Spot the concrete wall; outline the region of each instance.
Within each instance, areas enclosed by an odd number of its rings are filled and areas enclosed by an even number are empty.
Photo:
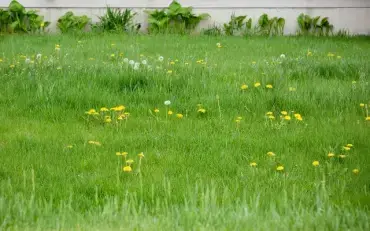
[[[296,32],[297,28],[296,18],[301,12],[313,16],[324,16],[329,17],[330,22],[334,25],[336,29],[348,29],[351,33],[358,34],[370,34],[370,0],[180,0],[179,2],[185,6],[193,6],[196,13],[201,13],[205,12],[210,14],[212,18],[206,22],[202,22],[201,26],[206,27],[215,23],[220,24],[228,21],[232,13],[239,15],[247,15],[253,18],[255,22],[262,13],[266,13],[270,16],[275,16],[284,17],[286,21],[285,33],[291,34]],[[113,7],[134,9],[138,14],[136,21],[142,24],[144,29],[147,26],[145,9],[162,8],[167,7],[171,0],[19,0],[27,8],[39,9],[40,13],[45,16],[45,19],[52,22],[51,29],[55,28],[55,24],[58,18],[66,12],[71,11],[78,15],[86,14],[96,22],[98,16],[104,14],[106,4]],[[7,7],[11,0],[0,0],[0,7]]]

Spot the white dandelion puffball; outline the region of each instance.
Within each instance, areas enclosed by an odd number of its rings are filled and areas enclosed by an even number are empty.
[[[284,59],[285,58],[285,54],[282,54],[281,53],[280,58]]]
[[[26,58],[25,61],[26,64],[29,64],[30,63],[30,59],[28,58]]]
[[[38,59],[41,59],[42,55],[40,53],[36,55],[37,60]]]
[[[140,65],[140,63],[136,62],[134,65],[134,69],[137,70],[139,69]]]
[[[145,65],[147,65],[147,60],[142,60],[142,64]]]
[[[128,63],[129,62],[128,58],[124,58],[123,61],[124,63]]]
[[[221,43],[217,43],[216,46],[219,46],[217,47],[221,46]]]
[[[134,65],[135,63],[135,61],[134,60],[130,60],[129,63],[130,65]]]
[[[163,102],[165,103],[164,104],[167,106],[169,106],[171,103],[171,101],[167,100]]]
[[[165,57],[161,56],[157,59],[161,62],[165,59],[163,58]]]

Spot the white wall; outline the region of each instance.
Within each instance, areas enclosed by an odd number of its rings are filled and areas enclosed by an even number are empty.
[[[215,23],[220,24],[228,21],[232,13],[239,15],[247,15],[253,18],[255,22],[262,13],[266,13],[270,16],[277,16],[286,18],[285,33],[295,33],[297,29],[296,17],[302,12],[313,16],[324,16],[329,17],[330,22],[334,25],[336,29],[348,29],[351,33],[360,34],[370,34],[370,0],[180,0],[179,2],[185,6],[193,6],[196,13],[208,12],[212,18],[206,22],[201,23],[202,28]],[[146,26],[146,14],[144,10],[150,8],[162,8],[167,6],[172,0],[19,0],[25,7],[30,8],[39,9],[41,14],[45,16],[45,19],[52,22],[51,28],[55,28],[55,23],[57,19],[67,11],[72,11],[79,15],[85,14],[92,18],[95,22],[98,16],[103,14],[106,4],[112,7],[127,8],[133,8],[138,14],[136,21],[142,24],[144,29]],[[10,0],[0,0],[0,7],[5,7],[9,4]]]

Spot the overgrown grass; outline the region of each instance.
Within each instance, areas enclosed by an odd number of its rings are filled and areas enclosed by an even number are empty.
[[[0,38],[0,108],[0,229],[21,230],[252,230],[369,230],[369,180],[370,121],[365,120],[370,98],[369,75],[370,47],[369,38],[258,38],[154,36],[87,35],[82,37],[54,36],[16,36]],[[116,124],[116,116],[111,123],[100,122],[84,112],[92,109],[109,108],[123,104],[129,116]],[[134,159],[132,173],[122,172],[121,157],[115,155],[117,151],[129,153],[128,158]],[[124,57],[137,62],[148,61],[137,70],[124,62]],[[139,152],[144,152],[140,173],[136,173]],[[290,121],[280,118],[281,111],[287,111],[291,117]],[[267,119],[266,112],[273,112],[275,120]],[[207,111],[203,114],[198,112],[198,103]],[[348,144],[354,144],[349,152],[342,149]],[[293,113],[299,113],[304,120],[295,119]],[[89,144],[91,140],[100,142],[101,146]],[[172,102],[167,108],[163,103],[166,99]],[[312,161],[319,161],[319,167],[312,166]],[[277,166],[285,166],[283,171],[276,171]],[[177,112],[184,115],[183,119],[176,118]],[[247,84],[249,89],[241,90],[242,84]],[[336,157],[328,158],[328,152],[334,153]],[[268,156],[267,152],[275,152],[275,157]],[[172,110],[174,115],[166,115],[167,110]],[[253,87],[256,82],[262,83],[260,87]],[[352,173],[353,169],[359,169],[359,174]],[[256,168],[249,165],[253,162],[257,163]],[[273,89],[265,88],[270,83]]]

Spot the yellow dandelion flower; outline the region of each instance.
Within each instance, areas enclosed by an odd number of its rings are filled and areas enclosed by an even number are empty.
[[[100,108],[101,113],[102,112],[106,112],[110,110],[109,109],[105,107],[104,107]]]
[[[110,118],[106,118],[105,121],[107,123],[111,123],[112,121],[112,119]]]
[[[313,160],[312,165],[316,167],[319,166],[319,161],[314,161]]]
[[[202,108],[198,109],[199,114],[200,113],[204,113],[202,114],[206,113],[206,110],[204,108]]]
[[[291,120],[291,117],[287,115],[283,117],[285,118],[283,119],[287,120]]]
[[[352,172],[357,175],[359,173],[359,169],[353,169]]]
[[[135,161],[131,159],[130,159],[125,162],[130,165]]]
[[[260,87],[261,85],[261,83],[260,82],[256,82],[254,85],[254,87]]]
[[[335,154],[330,152],[328,154],[329,159],[330,158],[331,158],[335,156]]]
[[[301,115],[297,113],[295,114],[294,115],[294,116],[297,120],[302,121],[303,120]]]
[[[350,151],[351,148],[346,146],[345,147],[344,145],[343,150],[348,151]]]
[[[124,168],[123,166],[123,171],[126,172],[131,172],[132,170],[131,166],[125,166]]]
[[[236,123],[240,123],[242,121],[237,119],[235,121]]]
[[[330,52],[326,55],[329,57],[333,57],[336,56],[332,53]]]
[[[179,114],[181,113],[177,114],[176,113],[176,117],[180,119],[184,118],[183,117],[183,114]]]
[[[125,115],[119,115],[117,118],[117,120],[123,120],[125,117]]]
[[[268,115],[273,115],[273,112],[270,111],[265,114],[267,115],[270,116]]]
[[[171,61],[170,64],[173,65],[176,63],[173,61]]]
[[[241,90],[245,90],[248,89],[248,85],[244,84],[241,86]]]
[[[256,167],[257,165],[257,163],[255,162],[251,162],[250,165],[252,167]]]
[[[159,109],[155,108],[157,109],[154,109],[155,114],[156,113],[159,113],[160,112]]]
[[[88,141],[88,143],[93,145],[100,146],[101,146],[101,143],[97,141]]]
[[[267,87],[265,88],[271,89],[274,87],[270,84],[269,84],[265,86]]]
[[[66,147],[70,149],[73,148],[73,145],[67,145]]]
[[[270,152],[267,153],[268,156],[273,157],[275,156],[275,153],[270,151]]]
[[[353,147],[353,144],[347,144],[346,147],[350,147],[349,148]]]
[[[278,171],[283,171],[284,169],[284,167],[280,165],[281,166],[279,166],[275,169]]]
[[[370,116],[368,116],[364,119],[367,121],[370,121]]]
[[[122,157],[123,156],[127,156],[128,154],[128,152],[121,152]]]
[[[167,73],[168,74],[172,74],[174,72],[172,70],[168,70]]]
[[[94,115],[96,112],[96,110],[94,109],[91,109],[85,113],[89,115]]]
[[[116,152],[116,154],[115,152],[116,156],[121,156],[123,154],[120,152]]]
[[[360,107],[364,107],[366,105],[364,103],[360,103]]]
[[[284,115],[288,115],[288,112],[286,111],[281,111],[281,114]]]
[[[275,116],[271,115],[267,117],[271,120],[274,120],[275,118]]]
[[[342,159],[346,158],[346,155],[340,154],[342,155],[337,156]]]
[[[140,159],[144,157],[144,156],[143,152],[142,152],[138,154],[138,156]]]
[[[124,111],[125,110],[125,106],[121,105],[117,106],[110,109],[117,112]]]
[[[172,115],[173,113],[170,109],[167,113],[168,115]]]

